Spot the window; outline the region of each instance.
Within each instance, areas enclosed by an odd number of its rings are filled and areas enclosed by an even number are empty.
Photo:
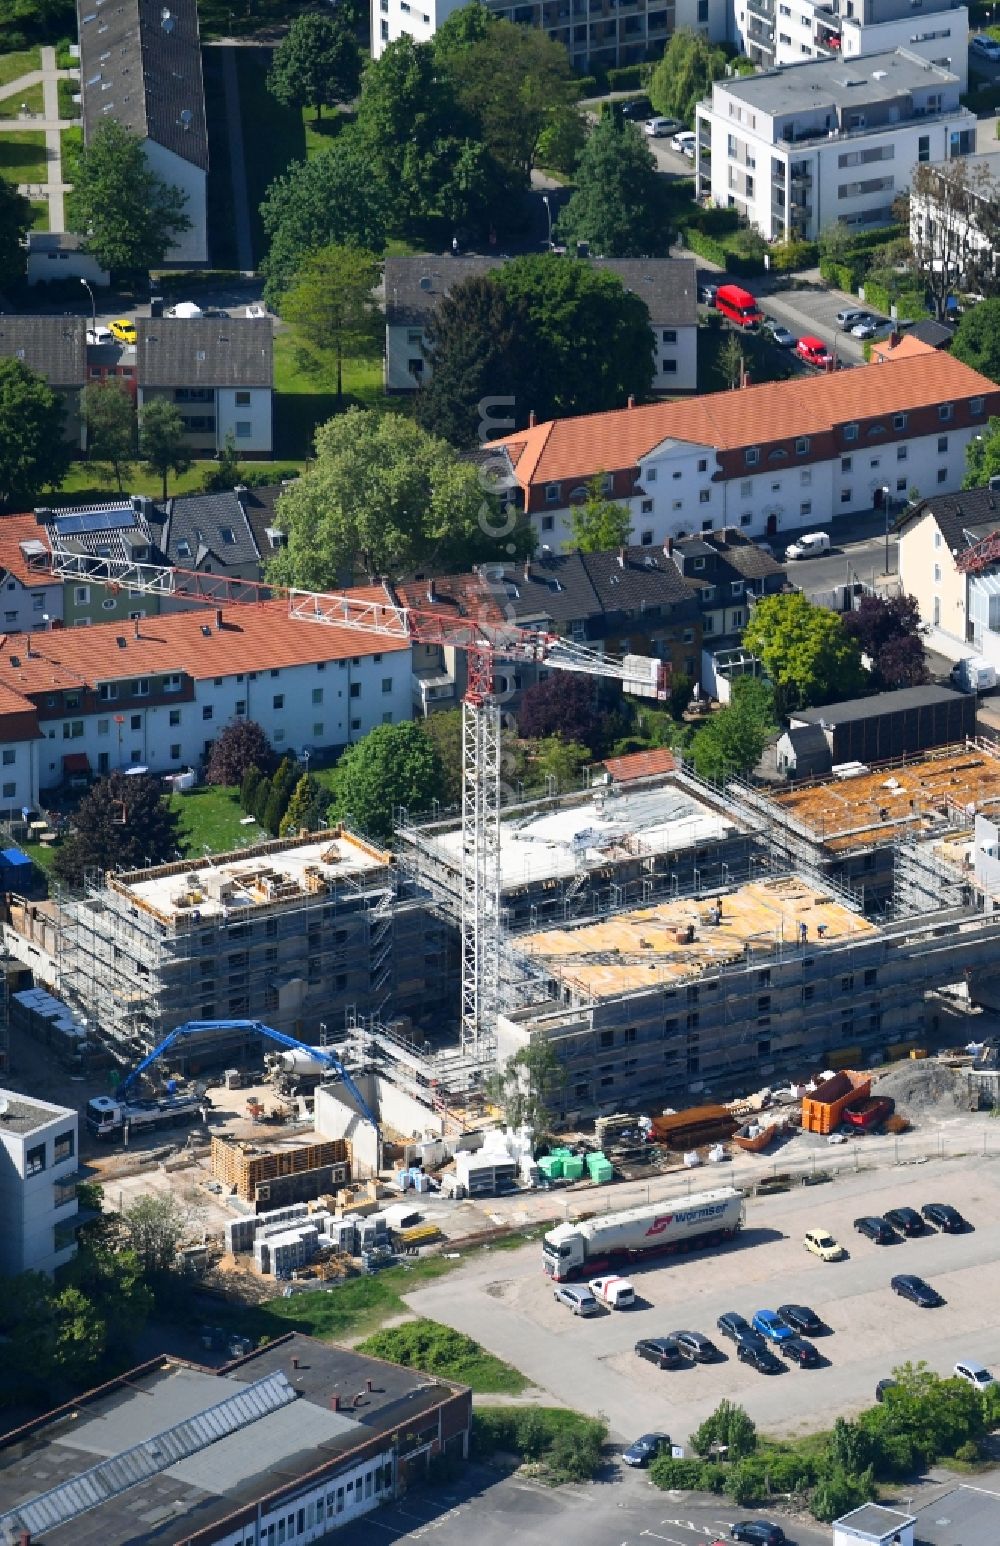
[[[181,722],[181,714],[179,710],[173,709],[169,711],[169,726],[179,726]]]
[[[142,718],[141,714],[134,714],[130,716],[130,729],[133,731],[141,730],[142,726]]]
[[[935,564],[933,572],[934,576],[934,581],[936,584],[941,582],[942,573],[940,564]]]
[[[349,695],[351,699],[356,699],[360,698],[361,692],[361,684],[357,682],[353,682],[350,684]]]
[[[541,527],[543,532],[551,532],[554,528],[554,518],[551,516],[543,516],[541,520]]]
[[[905,492],[907,487],[907,479],[904,477],[899,477],[896,482],[896,486],[897,492]]]
[[[149,695],[149,678],[141,678],[133,681],[131,685],[132,695],[140,697]]]
[[[733,597],[737,597],[742,596],[744,588],[743,581],[735,581],[731,583],[731,593]]]
[[[908,460],[908,447],[905,445],[901,445],[897,447],[896,457],[898,462],[903,462]]]
[[[236,420],[235,425],[235,435],[237,439],[247,439],[252,437],[252,426],[251,421]]]
[[[947,480],[948,475],[947,468],[939,468],[937,471],[937,484],[944,484]]]
[[[852,423],[844,426],[844,439],[849,442],[858,440],[858,423]]]
[[[78,586],[74,588],[74,602],[78,605],[85,605],[89,603],[90,599],[90,590],[89,586]]]
[[[109,733],[109,721],[106,719],[102,719],[97,722],[98,736],[107,736]]]
[[[937,442],[937,450],[939,454],[945,454],[948,450],[948,436],[939,436]]]
[[[707,471],[708,467],[707,459],[699,459],[697,467],[699,473],[703,473]]]
[[[902,412],[894,415],[893,420],[893,427],[897,430],[902,430],[906,428],[907,420],[907,414]]]
[[[181,747],[180,743],[172,743],[170,746],[170,759],[174,761],[180,760],[181,754]]]
[[[237,390],[235,394],[235,403],[237,407],[249,407],[251,403],[251,393],[247,390]]]
[[[938,404],[938,409],[939,419],[943,422],[950,421],[953,415],[953,404],[949,402]]]
[[[811,514],[812,504],[811,506],[811,501],[804,501],[800,503],[800,516],[807,516]]]
[[[942,542],[942,535],[939,529],[934,532],[934,549],[940,549]]]
[[[59,1135],[53,1141],[53,1163],[58,1164],[74,1157],[75,1151],[75,1135],[71,1130]]]
[[[214,717],[214,707],[211,705],[203,705],[202,710],[202,715],[203,721],[211,721]]]
[[[808,454],[810,447],[810,440],[807,436],[796,439],[795,446],[796,454],[801,455]]]
[[[314,705],[322,704],[323,700],[323,688],[313,688],[311,695],[311,700]]]
[[[699,492],[699,502],[704,504],[710,502],[711,496],[711,490],[707,489],[701,489]]]
[[[657,480],[657,469],[654,467],[648,467],[643,474],[643,481],[646,483],[650,483]]]
[[[846,504],[850,503],[852,499],[852,495],[851,491],[846,489],[841,491],[840,500],[841,504]]]
[[[654,501],[650,499],[645,499],[641,501],[641,513],[645,514],[652,513],[654,506]]]
[[[559,502],[561,494],[561,484],[557,482],[546,484],[545,493],[546,502],[551,504]]]
[[[64,722],[62,731],[63,739],[74,739],[81,738],[84,733],[84,727],[82,719]]]
[[[841,458],[841,471],[844,473],[850,473],[852,470],[852,458],[849,456]]]
[[[4,748],[2,755],[2,765],[7,766],[15,765],[16,760],[16,750],[12,748]]]
[[[274,710],[282,710],[284,707],[284,694],[273,694],[272,705]]]
[[[969,405],[971,416],[979,416],[983,413],[984,407],[984,401],[983,397],[976,397],[971,399]]]
[[[745,455],[745,461],[748,466],[758,464],[760,455],[759,448],[751,448],[746,450]]]
[[[45,1143],[27,1149],[25,1157],[25,1175],[30,1176],[44,1171],[46,1162],[45,1155]]]
[[[745,614],[743,610],[739,609],[731,612],[731,622],[730,626],[733,628],[740,628],[744,626],[745,618]]]
[[[3,784],[3,794],[4,798],[11,799],[15,797],[17,787],[16,782],[7,782]]]
[[[661,332],[662,344],[676,344],[677,340],[677,334],[676,329],[663,329]]]
[[[751,497],[753,492],[753,479],[741,480],[740,490],[741,497],[746,498]]]
[[[393,689],[393,681],[392,677],[383,677],[381,680],[381,691],[384,696],[391,693]]]

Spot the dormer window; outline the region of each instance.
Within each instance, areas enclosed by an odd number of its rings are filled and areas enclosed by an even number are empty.
[[[844,437],[845,441],[856,441],[858,437],[858,423],[851,423],[844,426]]]
[[[807,437],[800,437],[796,439],[795,446],[796,454],[801,455],[809,454],[810,446],[810,439]]]
[[[745,457],[746,465],[750,466],[758,464],[760,455],[759,448],[748,448],[745,452]]]
[[[557,482],[554,483],[548,483],[545,488],[545,494],[546,502],[550,504],[558,504],[561,496],[561,484]]]

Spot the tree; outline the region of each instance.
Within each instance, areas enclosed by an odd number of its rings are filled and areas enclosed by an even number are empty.
[[[190,228],[191,222],[184,210],[186,195],[157,176],[148,163],[141,140],[112,116],[100,124],[79,153],[72,205],[75,230],[84,235],[86,248],[104,267],[114,272],[132,276],[161,265],[178,237]]]
[[[965,489],[987,487],[991,477],[1000,475],[1000,417],[991,417],[983,433],[972,437],[966,446],[966,474],[962,484]],[[911,500],[915,492],[911,491]]]
[[[368,153],[366,145],[352,127],[343,130],[328,148],[305,163],[292,163],[284,174],[271,183],[259,211],[268,241],[268,252],[261,266],[266,278],[264,294],[269,304],[280,307],[281,295],[294,281],[295,276],[311,253],[332,245],[351,246],[374,252],[383,252],[392,215],[394,197]]]
[[[496,277],[509,301],[525,308],[533,356],[531,372],[512,414],[523,426],[533,408],[540,421],[568,414],[582,415],[624,406],[631,396],[640,402],[650,397],[653,379],[653,343],[648,310],[642,298],[624,288],[617,276],[591,266],[587,261],[545,254],[516,258],[502,267]]]
[[[559,234],[569,243],[588,241],[595,252],[611,259],[661,256],[666,246],[668,230],[661,180],[654,157],[637,125],[619,122],[610,114],[601,120],[588,136],[580,155],[575,177],[575,188],[558,221]]]
[[[330,794],[314,776],[304,773],[298,782],[279,825],[279,834],[284,837],[289,834],[313,832],[325,826],[327,809],[330,802]]]
[[[495,519],[495,502],[481,487],[475,468],[451,447],[403,417],[350,410],[317,430],[315,464],[280,497],[279,514],[288,537],[287,545],[268,564],[271,580],[312,589],[328,589],[341,583],[360,564],[368,575],[398,574],[421,565],[457,570],[497,550],[491,524]],[[523,529],[510,538],[527,543],[529,535]]]
[[[412,816],[429,810],[440,792],[441,768],[435,747],[419,726],[411,721],[398,724],[377,726],[360,741],[344,752],[334,770],[332,811],[336,820],[377,840],[389,840],[392,835],[396,809],[404,806]]]
[[[731,390],[740,387],[746,367],[746,361],[742,342],[735,333],[729,333],[722,342],[717,355],[718,368],[726,380]]]
[[[522,300],[511,300],[493,274],[472,276],[453,286],[434,309],[426,329],[423,352],[431,373],[417,394],[414,405],[417,422],[430,433],[440,436],[462,451],[472,447],[489,418],[483,407],[497,404],[514,419],[518,404],[523,418],[536,354],[531,342],[527,306]]]
[[[453,85],[438,67],[433,44],[418,44],[406,34],[389,44],[365,70],[355,130],[366,151],[369,176],[392,193],[392,230],[400,236],[441,238],[461,228],[485,229],[498,180],[488,151],[481,141],[479,126],[458,100]]]
[[[692,1445],[698,1455],[707,1456],[713,1453],[713,1446],[718,1445],[724,1446],[731,1460],[742,1460],[756,1451],[758,1441],[756,1428],[745,1409],[725,1398],[703,1422],[692,1436]]]
[[[773,728],[774,714],[773,696],[766,685],[749,676],[733,681],[731,703],[716,711],[695,733],[691,746],[691,755],[699,776],[716,781],[749,772],[759,761]]]
[[[26,265],[27,235],[34,223],[30,200],[18,192],[15,184],[6,180],[0,180],[0,287],[5,289],[23,278]]]
[[[993,381],[1000,381],[1000,297],[985,300],[967,309],[960,320],[951,347],[951,354]],[[969,448],[976,444],[974,439]]]
[[[188,1216],[174,1195],[167,1193],[147,1193],[139,1198],[122,1212],[122,1228],[130,1248],[135,1254],[145,1274],[149,1277],[161,1276],[173,1267],[178,1249],[188,1227]]]
[[[549,1133],[553,1120],[550,1107],[552,1097],[558,1093],[565,1081],[565,1071],[549,1041],[530,1043],[508,1058],[503,1066],[488,1075],[483,1084],[487,1098],[502,1108],[506,1125],[515,1128],[527,1125],[532,1128],[536,1142]]]
[[[107,1236],[93,1241],[89,1237],[93,1224],[84,1225],[86,1235],[72,1260],[60,1273],[60,1283],[73,1287],[95,1304],[105,1308],[114,1306],[107,1325],[106,1340],[108,1352],[126,1353],[142,1330],[154,1309],[154,1296],[143,1278],[143,1268],[136,1252],[122,1243],[124,1236],[120,1218],[115,1218]]]
[[[561,793],[581,787],[583,768],[593,760],[588,747],[579,743],[552,736],[537,744],[533,766],[537,775],[543,781],[553,780],[556,790]]]
[[[958,283],[977,290],[996,288],[993,259],[994,238],[1000,214],[1000,184],[985,163],[957,156],[943,163],[918,163],[912,170],[910,181],[911,220],[910,225],[912,260],[932,303],[938,320],[945,320],[948,298]]]
[[[371,253],[349,247],[327,246],[307,259],[281,303],[282,317],[297,329],[297,339],[307,363],[324,370],[331,356],[336,363],[337,405],[343,401],[343,359],[348,358],[373,358],[381,355],[385,327],[384,316],[373,293],[380,279],[380,261]]]
[[[83,394],[83,413],[87,434],[88,458],[109,463],[113,472],[119,493],[123,492],[123,480],[130,473],[136,435],[136,416],[133,400],[124,382],[117,378],[108,378],[85,386]]]
[[[927,678],[924,650],[920,635],[921,624],[918,603],[913,596],[896,596],[889,598],[873,595],[864,595],[854,610],[843,617],[844,631],[858,643],[860,650],[871,659],[874,682],[882,689],[921,685]]]
[[[608,732],[607,720],[599,704],[597,688],[593,677],[557,671],[524,689],[517,715],[519,734],[526,738],[543,740],[553,736],[585,746],[595,756],[601,754]]]
[[[168,498],[168,476],[170,471],[179,476],[191,467],[192,457],[184,444],[185,428],[181,413],[167,397],[152,397],[141,409],[139,417],[139,448],[148,472],[162,478],[162,499]]]
[[[207,470],[202,476],[202,491],[207,492],[224,492],[235,488],[242,480],[242,473],[234,436],[232,431],[228,431],[225,438],[223,448],[216,456],[215,465]]]
[[[290,107],[311,107],[315,109],[317,123],[321,120],[323,107],[350,101],[357,95],[361,74],[361,53],[354,30],[340,13],[303,13],[292,19],[287,33],[275,52],[268,78],[268,89],[279,102]]]
[[[69,465],[70,447],[63,433],[64,409],[61,401],[42,378],[16,358],[0,357],[0,423],[4,427],[0,442],[0,505],[5,510],[31,508],[43,486],[59,487]]]
[[[711,94],[711,84],[725,75],[728,62],[725,50],[711,44],[701,35],[682,28],[672,34],[660,63],[656,66],[649,83],[649,97],[657,113],[678,118],[687,123],[692,123],[697,102]]]
[[[255,810],[257,790],[262,776],[260,769],[255,764],[251,764],[246,770],[241,781],[239,798],[241,809],[248,814],[253,814]]]
[[[812,604],[801,592],[763,597],[755,604],[743,637],[743,647],[759,658],[774,687],[779,711],[832,702],[863,692],[866,682],[856,641],[849,637],[840,618],[828,609]]]
[[[574,504],[571,509],[570,518],[573,546],[586,553],[606,551],[626,546],[633,531],[630,510],[608,498],[603,491],[604,475],[598,472],[587,484],[587,495],[583,504]]]
[[[463,766],[462,749],[462,708],[457,708],[433,713],[419,721],[420,728],[432,743],[441,769],[441,785],[438,798],[442,807],[457,806],[461,799]]]
[[[130,869],[163,862],[174,857],[178,841],[178,818],[163,798],[158,780],[146,774],[127,775],[117,770],[98,782],[88,791],[76,811],[71,834],[56,854],[54,868],[60,879],[75,884],[81,883],[86,870],[106,871],[118,867]]]
[[[257,771],[258,779],[262,773],[269,773],[276,767],[278,759],[265,732],[257,722],[250,719],[238,718],[227,724],[212,744],[205,775],[208,784],[231,786],[242,783],[251,767]]]

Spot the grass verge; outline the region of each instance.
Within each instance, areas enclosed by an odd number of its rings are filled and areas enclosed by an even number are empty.
[[[16,118],[24,107],[31,114],[41,115],[44,106],[42,85],[40,83],[23,90],[12,96],[0,99],[0,116],[7,118]]]
[[[0,54],[0,86],[8,85],[25,74],[40,70],[41,66],[40,48],[36,47],[29,49]]]
[[[80,81],[68,79],[60,79],[57,83],[58,107],[59,119],[64,120],[80,120],[80,104],[73,99],[80,93]]]
[[[47,163],[44,130],[18,130],[0,135],[0,175],[14,183],[44,183],[47,179]]]
[[[33,200],[30,205],[32,213],[32,230],[47,231],[49,227],[49,206],[47,198],[40,200]]]
[[[420,1320],[378,1332],[359,1345],[359,1351],[405,1367],[415,1368],[469,1385],[477,1393],[498,1394],[520,1394],[529,1383],[519,1371],[482,1348],[477,1342],[461,1333],[429,1319]]]
[[[56,505],[98,502],[117,499],[118,495],[113,486],[94,481],[100,476],[101,468],[82,460],[72,463],[58,490],[46,494],[47,504]],[[168,492],[172,495],[201,491],[204,475],[216,464],[207,460],[198,460],[183,476],[170,476]],[[155,475],[148,475],[138,462],[127,482],[128,493],[146,493],[159,499],[161,492],[160,479]],[[273,469],[275,481],[292,470],[303,471],[303,459],[289,458],[273,462],[253,462],[254,472]]]

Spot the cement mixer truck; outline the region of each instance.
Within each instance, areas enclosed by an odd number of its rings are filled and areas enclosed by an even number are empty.
[[[672,1201],[662,1200],[575,1223],[565,1223],[548,1232],[543,1238],[543,1261],[546,1274],[558,1282],[591,1275],[626,1262],[644,1261],[658,1255],[718,1244],[734,1237],[744,1222],[744,1194],[733,1188],[723,1188]]]

